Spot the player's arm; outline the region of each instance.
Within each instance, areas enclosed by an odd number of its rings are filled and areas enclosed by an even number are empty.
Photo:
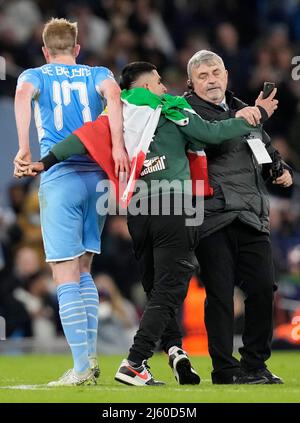
[[[18,152],[14,160],[15,169],[14,170],[14,175],[18,177],[20,170],[20,166],[27,164],[31,161],[31,156],[29,138],[29,130],[31,118],[31,101],[35,91],[34,85],[28,82],[23,82],[17,87],[15,97],[15,116],[18,136],[19,148]]]
[[[115,164],[115,173],[117,177],[120,172],[127,172],[129,175],[130,167],[128,156],[125,147],[123,135],[123,125],[122,104],[120,99],[120,95],[121,91],[118,85],[115,80],[109,79],[104,79],[99,86],[99,90],[102,96],[106,99],[107,103],[108,117],[110,126],[112,141],[112,154]]]

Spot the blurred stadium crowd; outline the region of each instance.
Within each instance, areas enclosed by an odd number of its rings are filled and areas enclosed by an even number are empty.
[[[205,0],[201,1],[193,0],[80,0],[65,1],[51,0],[0,0],[0,55],[6,59],[6,81],[0,81],[0,115],[3,107],[1,100],[12,102],[17,78],[23,69],[42,65],[44,61],[41,50],[41,36],[43,25],[47,19],[53,16],[65,17],[78,22],[81,50],[78,63],[107,66],[113,71],[117,79],[124,65],[135,60],[146,60],[156,64],[170,93],[179,95],[186,91],[186,64],[194,53],[202,48],[214,50],[222,57],[229,72],[229,87],[244,101],[252,105],[265,81],[275,81],[278,88],[279,108],[266,127],[283,159],[294,168],[295,185],[293,190],[283,190],[270,186],[272,239],[278,288],[276,296],[275,327],[290,322],[292,315],[300,309],[300,146],[298,138],[300,131],[300,81],[292,80],[292,58],[300,54],[300,0]],[[49,270],[45,266],[39,220],[36,180],[12,181],[0,189],[7,192],[7,199],[0,200],[0,315],[6,316],[8,337],[34,336],[39,337],[54,337],[61,332],[57,311],[54,288],[50,281]],[[102,255],[94,259],[94,273],[101,296],[101,324],[104,335],[107,324],[107,338],[112,332],[119,335],[107,340],[113,344],[119,342],[125,351],[134,331],[145,300],[141,291],[138,268],[132,252],[131,242],[124,217],[116,216],[108,219],[103,238]],[[242,313],[242,298],[240,292],[236,297],[237,323],[238,332]],[[5,143],[11,144],[17,152],[17,139],[2,137],[1,154],[5,152]],[[14,125],[14,118],[11,112],[11,125]],[[7,159],[5,153],[0,161]]]

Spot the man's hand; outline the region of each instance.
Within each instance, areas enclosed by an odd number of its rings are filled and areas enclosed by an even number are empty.
[[[128,155],[125,148],[123,146],[117,147],[113,146],[112,150],[112,154],[115,165],[115,176],[118,177],[119,173],[121,172],[125,172],[128,176],[130,172],[130,164],[129,160]]]
[[[260,92],[260,93],[255,102],[255,106],[261,106],[267,113],[269,118],[271,116],[278,107],[278,100],[274,99],[275,96],[277,92],[277,88],[275,88],[267,98],[263,99],[263,92]]]
[[[256,107],[250,107],[248,106],[236,112],[235,117],[238,118],[243,118],[247,121],[249,125],[256,126],[260,123],[261,115],[261,114],[258,108]]]
[[[293,180],[290,172],[286,169],[282,172],[284,173],[274,181],[273,180],[273,184],[281,185],[286,188],[291,186],[293,184]]]
[[[14,172],[14,176],[17,178],[21,179],[22,177],[31,176],[33,177],[38,175],[39,174],[43,171],[44,171],[44,164],[41,162],[33,162],[26,165],[24,165],[20,166],[18,172]]]
[[[111,132],[112,144],[112,154],[115,166],[115,176],[118,177],[121,172],[125,172],[129,175],[130,168],[130,164],[126,150],[124,145],[123,130],[123,126],[122,103],[120,97],[121,92],[120,88],[116,82],[109,78],[101,82],[98,88],[99,88],[100,93],[104,96],[107,101],[107,107],[109,123]]]
[[[23,168],[24,166],[28,166],[31,162],[31,154],[30,150],[26,150],[20,149],[19,150],[13,161],[14,165],[14,177],[20,178],[20,177],[24,176],[23,173]]]
[[[44,171],[44,163],[40,162],[32,162],[29,166],[28,165],[27,176],[36,176],[42,172]]]

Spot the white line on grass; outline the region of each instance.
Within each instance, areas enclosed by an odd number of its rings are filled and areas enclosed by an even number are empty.
[[[0,386],[0,389],[15,390],[36,390],[34,391],[40,390],[55,391],[55,389],[68,388],[78,388],[82,389],[82,388],[95,391],[120,391],[129,390],[137,387],[122,386],[118,387],[105,386],[101,385],[95,386],[69,386],[49,387],[46,385],[12,385],[10,386]],[[176,387],[177,388],[171,387],[162,387],[163,391],[168,390],[184,392],[195,391],[195,389]],[[150,389],[151,391],[151,386]],[[143,388],[146,389],[148,388]]]
[[[48,390],[52,388],[45,386],[47,385],[12,385],[10,386],[1,386],[0,389],[7,389],[24,390]]]

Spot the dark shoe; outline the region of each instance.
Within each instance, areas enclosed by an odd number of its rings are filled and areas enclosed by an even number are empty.
[[[258,384],[267,384],[268,382],[266,377],[261,375],[257,375],[253,373],[247,373],[242,370],[240,370],[240,371],[236,373],[226,377],[227,378],[222,377],[212,374],[212,383],[215,384],[247,384],[251,385]]]
[[[266,368],[265,369],[261,369],[253,372],[251,372],[251,374],[257,377],[263,377],[267,379],[266,385],[267,384],[282,384],[284,383],[283,380],[274,374],[270,372],[271,371]],[[250,375],[250,372],[249,373]]]
[[[175,346],[170,348],[168,353],[169,355],[169,364],[174,374],[176,381],[181,385],[196,385],[200,383],[200,377],[192,366],[190,361],[185,351]]]

